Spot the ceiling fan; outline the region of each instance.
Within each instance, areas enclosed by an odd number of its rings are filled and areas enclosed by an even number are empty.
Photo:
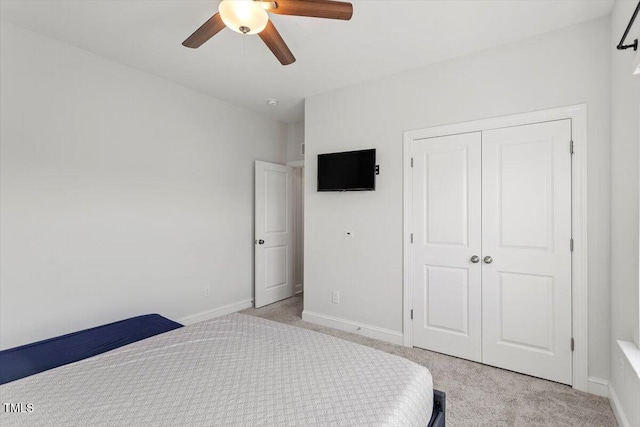
[[[219,6],[219,11],[207,21],[182,43],[183,47],[198,48],[219,32],[226,26],[237,32],[244,34],[258,34],[267,46],[283,65],[288,65],[295,62],[295,58],[273,24],[270,20],[267,12],[278,14],[345,20],[350,20],[353,13],[353,7],[351,3],[328,0],[278,0],[274,1],[258,0],[222,0]]]

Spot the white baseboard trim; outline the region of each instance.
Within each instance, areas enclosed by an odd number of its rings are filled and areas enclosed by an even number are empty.
[[[404,341],[403,334],[399,332],[364,324],[308,311],[304,310],[302,313],[302,319],[309,322],[345,331],[388,342],[395,344],[402,345]]]
[[[185,325],[189,325],[236,312],[242,310],[253,307],[253,298],[235,303],[189,315],[178,319],[176,321]]]
[[[626,427],[630,426],[629,422],[624,412],[620,401],[613,387],[610,385],[608,388],[608,396],[614,415],[619,426]]]
[[[301,284],[296,284],[294,287],[294,294],[298,294],[303,292],[303,285]]]
[[[609,385],[608,381],[600,378],[594,377],[588,377],[588,387],[587,391],[589,393],[603,397],[608,397]]]

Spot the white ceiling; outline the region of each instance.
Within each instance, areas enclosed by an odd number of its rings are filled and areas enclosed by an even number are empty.
[[[606,15],[610,12],[614,0],[555,0],[445,1],[355,0],[352,21],[344,21],[271,15],[273,21],[298,61],[283,68],[258,37],[241,35],[226,28],[196,51],[182,47],[181,42],[217,11],[219,1],[167,0],[1,0],[0,15],[2,19],[212,96],[285,122],[302,121],[305,97],[423,66],[457,56],[511,42]],[[267,98],[278,98],[280,103],[276,108],[266,105]]]

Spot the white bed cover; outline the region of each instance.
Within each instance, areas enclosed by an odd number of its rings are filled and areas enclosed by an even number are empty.
[[[403,358],[316,332],[242,314],[232,314],[168,332],[103,354],[0,386],[0,425],[5,426],[267,426],[379,426],[426,427],[431,416],[433,403],[432,377],[427,369]],[[23,412],[9,412],[5,403],[21,403]],[[33,411],[27,411],[27,403],[32,404]]]

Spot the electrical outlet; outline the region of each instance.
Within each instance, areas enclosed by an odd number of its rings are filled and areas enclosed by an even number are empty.
[[[345,230],[344,235],[346,237],[353,237],[354,235],[353,231],[347,230]]]
[[[339,291],[333,291],[332,294],[332,302],[336,304],[339,304],[340,300],[340,295]]]
[[[211,295],[211,287],[210,285],[207,285],[203,286],[203,296],[206,297],[210,297]]]

